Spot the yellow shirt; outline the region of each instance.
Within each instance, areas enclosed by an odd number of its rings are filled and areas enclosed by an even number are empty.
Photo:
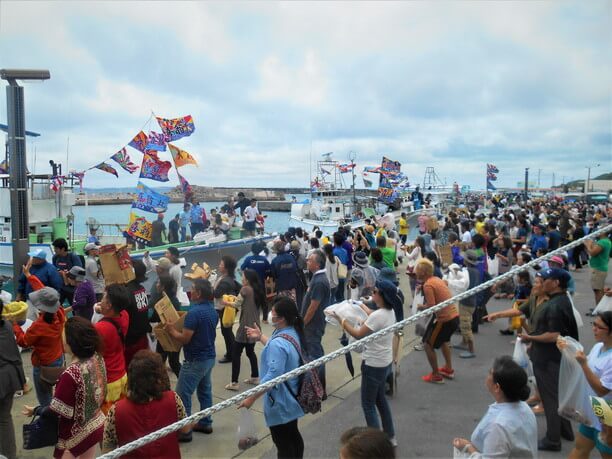
[[[404,218],[400,218],[399,221],[399,234],[402,235],[408,235],[409,225],[405,219]]]
[[[486,234],[485,233],[485,223],[483,222],[477,221],[475,224],[475,228],[476,232],[482,235]]]

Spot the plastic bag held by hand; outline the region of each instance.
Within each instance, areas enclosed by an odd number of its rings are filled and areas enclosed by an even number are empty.
[[[527,352],[527,347],[525,343],[519,338],[517,338],[515,344],[513,355],[513,359],[518,365],[524,369],[527,369],[529,365],[529,358]]]
[[[257,433],[252,412],[247,409],[242,409],[238,411],[240,416],[237,429],[237,439],[239,450],[245,450],[256,444],[258,441]]]
[[[588,392],[588,383],[581,367],[575,357],[577,351],[583,351],[583,346],[577,341],[570,337],[563,337],[567,345],[561,351],[561,358],[559,376],[559,403],[558,414],[564,418],[590,426],[592,422],[589,415],[591,408]]]

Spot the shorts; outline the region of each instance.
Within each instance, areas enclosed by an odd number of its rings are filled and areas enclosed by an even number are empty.
[[[429,322],[422,341],[429,344],[435,349],[441,348],[442,344],[450,342],[451,337],[459,326],[459,317],[456,317],[449,321],[441,323],[436,320],[430,320]]]
[[[245,230],[250,232],[254,232],[256,228],[256,222],[254,221],[245,221],[243,226]]]
[[[592,268],[591,273],[591,288],[594,290],[604,290],[605,282],[607,275],[607,271],[600,271]]]
[[[581,434],[586,438],[594,442],[597,450],[604,454],[612,455],[612,447],[605,444],[600,441],[599,436],[599,431],[595,428],[580,424],[578,429],[580,434]]]
[[[459,327],[464,341],[473,341],[472,323],[473,319],[474,307],[459,304],[459,314],[460,312],[459,321],[460,319]]]

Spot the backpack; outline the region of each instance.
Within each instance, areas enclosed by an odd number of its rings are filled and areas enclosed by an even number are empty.
[[[314,414],[321,411],[321,407],[324,391],[316,369],[312,369],[307,372],[299,376],[298,393],[294,393],[287,381],[284,382],[286,387],[299,404],[305,413],[310,413]],[[291,343],[297,351],[300,357],[300,366],[307,362],[302,354],[300,346],[293,337],[287,334],[282,333],[276,336],[283,338]]]

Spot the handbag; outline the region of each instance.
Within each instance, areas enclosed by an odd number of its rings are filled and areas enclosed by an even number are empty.
[[[54,413],[47,409],[43,410],[40,406],[34,410],[34,415],[31,422],[22,426],[23,438],[23,450],[37,449],[50,446],[56,446],[58,439],[58,417]]]
[[[348,269],[347,265],[343,264],[344,263],[339,263],[338,268],[338,279],[346,279],[348,275]]]
[[[232,327],[235,321],[236,313],[236,308],[235,308],[231,306],[225,306],[223,311],[222,322],[223,327],[227,328]]]
[[[61,366],[57,367],[48,366],[44,366],[40,367],[40,380],[45,383],[51,386],[55,386],[59,380],[59,379],[62,374],[66,369],[65,361]]]

